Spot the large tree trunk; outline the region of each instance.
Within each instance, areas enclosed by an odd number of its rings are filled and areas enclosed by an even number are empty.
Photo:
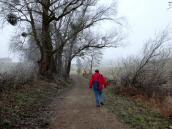
[[[60,78],[62,78],[63,68],[62,56],[63,50],[61,50],[57,53],[56,54],[55,60],[56,64],[57,72],[57,76]]]
[[[43,7],[43,11],[42,20],[43,18],[42,25],[42,32],[41,36],[42,40],[42,44],[43,50],[41,54],[41,60],[39,62],[39,70],[41,75],[47,78],[53,78],[53,73],[56,73],[55,61],[52,51],[53,53],[53,49],[50,33],[49,27],[50,29],[49,16],[48,10],[50,3],[50,2],[51,1],[47,0],[42,1],[44,2],[45,7]]]
[[[56,73],[55,61],[54,58],[52,54],[47,52],[44,52],[44,53],[41,60],[40,59],[39,66],[39,71],[41,75],[47,78],[52,79],[53,79],[53,74],[57,74]]]
[[[64,79],[69,79],[70,77],[71,63],[71,59],[70,59],[68,60],[67,61],[65,66]]]
[[[73,59],[72,54],[75,40],[77,39],[77,35],[75,35],[71,42],[69,47],[69,51],[66,56],[66,60],[65,65],[64,75],[63,75],[65,79],[69,79],[70,77],[71,63]]]
[[[71,43],[69,49],[69,51],[66,56],[65,68],[64,73],[64,79],[69,79],[70,77],[71,63],[73,58],[72,57],[72,51],[75,39],[77,38],[75,37]]]

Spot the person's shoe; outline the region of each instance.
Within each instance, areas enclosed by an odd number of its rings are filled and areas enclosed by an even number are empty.
[[[104,105],[104,103],[102,102],[99,104]]]
[[[96,105],[96,107],[100,107],[100,105]]]

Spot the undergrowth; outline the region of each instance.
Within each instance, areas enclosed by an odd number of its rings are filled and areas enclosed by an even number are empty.
[[[48,108],[47,110],[48,105],[52,102],[53,98],[59,94],[64,90],[64,88],[69,86],[69,82],[64,85],[65,84],[61,82],[57,83],[51,83],[43,81],[39,81],[31,85],[26,85],[21,87],[17,89],[12,89],[9,91],[0,94],[0,129],[22,129],[26,127],[30,129],[35,128],[41,128],[41,129],[48,124],[47,117],[43,114],[47,111],[48,114]]]
[[[131,127],[137,129],[169,129],[170,125],[172,125],[171,121],[167,119],[160,115],[160,113],[153,111],[149,108],[142,104],[134,101],[126,97],[117,95],[112,91],[114,91],[113,88],[111,88],[107,91],[106,95],[107,94],[106,98],[107,100],[107,108],[118,117],[119,117],[119,119],[127,124]]]

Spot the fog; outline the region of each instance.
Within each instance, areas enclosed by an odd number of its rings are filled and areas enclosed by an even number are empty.
[[[145,41],[151,37],[157,32],[161,31],[164,28],[168,26],[170,28],[172,21],[172,9],[167,9],[169,8],[168,4],[168,0],[138,0],[131,0],[129,1],[125,0],[122,0],[118,1],[118,17],[123,17],[123,20],[122,25],[120,25],[121,30],[123,31],[123,35],[125,35],[125,40],[123,41],[123,45],[117,48],[109,48],[104,50],[103,62],[108,62],[113,60],[115,61],[121,58],[126,57],[129,55],[135,55],[139,52],[143,45]],[[1,28],[0,31],[0,37],[1,45],[0,54],[0,58],[7,57],[12,57],[14,61],[18,60],[17,56],[10,52],[8,46],[9,46],[10,38],[15,32],[14,30],[15,28],[9,25],[5,25],[2,30]],[[107,22],[103,22],[101,25],[101,29],[99,29],[103,32],[112,31],[116,29],[112,23]]]
[[[118,15],[121,16],[125,17],[126,21],[123,27],[127,32],[127,35],[125,41],[124,40],[125,45],[122,45],[122,47],[114,49],[106,49],[104,53],[104,60],[112,61],[112,60],[116,61],[121,58],[123,57],[127,57],[129,55],[137,55],[137,54],[143,46],[146,40],[147,40],[152,37],[157,33],[161,31],[167,27],[171,28],[172,20],[172,9],[169,9],[168,0],[129,0],[131,1],[124,0],[120,0],[118,4],[119,8]]]

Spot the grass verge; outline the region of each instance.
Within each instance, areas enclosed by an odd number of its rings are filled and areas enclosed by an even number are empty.
[[[41,128],[42,129],[47,127],[48,125],[48,115],[45,115],[50,112],[47,106],[51,103],[55,96],[56,96],[64,91],[65,87],[69,87],[69,83],[63,82],[56,83],[52,82],[41,81],[37,81],[32,84],[18,87],[18,89],[12,89],[3,93],[0,94],[0,129],[37,129]]]
[[[127,124],[132,128],[139,129],[169,129],[170,125],[172,125],[172,123],[167,119],[161,116],[160,113],[151,110],[151,109],[140,103],[138,103],[128,98],[123,96],[119,96],[115,94],[114,94],[113,90],[114,92],[113,88],[109,88],[109,89],[106,94],[107,94],[106,98],[107,104],[107,108],[108,108],[110,112],[114,113],[121,121]]]

